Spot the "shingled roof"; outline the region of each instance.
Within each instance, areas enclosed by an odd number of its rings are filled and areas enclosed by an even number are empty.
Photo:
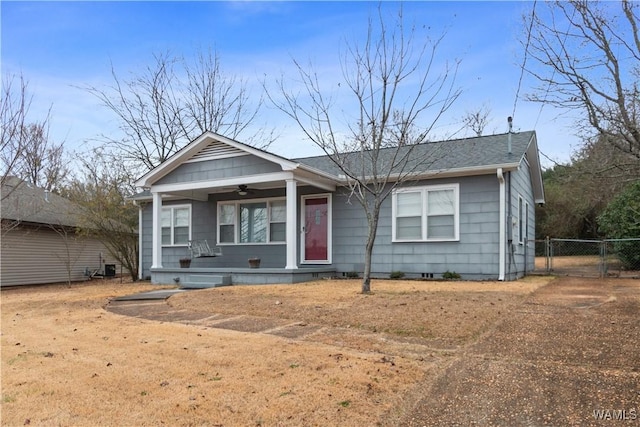
[[[436,176],[468,176],[495,173],[499,169],[505,171],[516,170],[526,161],[532,173],[532,185],[537,203],[544,203],[544,192],[535,130],[424,143],[403,147],[398,150],[394,147],[375,151],[359,151],[335,155],[348,171],[358,174],[363,179],[374,177],[373,169],[377,170],[377,176],[383,176],[389,172],[393,180],[408,172],[414,179],[422,179]],[[138,186],[146,189],[130,199],[137,200],[150,200],[151,195],[148,189],[153,183],[176,168],[184,161],[189,161],[191,157],[198,156],[210,146],[221,147],[228,144],[239,152],[243,151],[282,165],[283,170],[302,170],[339,184],[344,184],[346,179],[344,173],[328,155],[290,159],[208,132],[200,136],[163,164],[148,173],[137,181]],[[408,162],[393,160],[404,156],[408,158]],[[375,162],[370,156],[377,155]]]
[[[79,225],[81,207],[60,196],[29,184],[15,177],[8,177],[2,185],[0,191],[2,195],[2,201],[0,209],[0,215],[2,219],[24,223],[41,224],[74,227]]]
[[[405,150],[412,150],[407,169],[422,172],[455,171],[497,167],[508,165],[517,165],[522,161],[532,144],[536,144],[534,130],[516,133],[510,133],[425,143],[405,148]],[[324,156],[300,158],[293,160],[337,176],[343,174],[330,157]],[[349,163],[349,169],[353,171],[363,171],[361,162],[362,152],[347,153],[342,160]],[[392,157],[396,152],[396,148],[381,149],[377,165],[380,170],[392,162]],[[370,166],[366,160],[363,167],[367,174],[371,174]],[[511,151],[509,152],[509,139],[511,139]]]

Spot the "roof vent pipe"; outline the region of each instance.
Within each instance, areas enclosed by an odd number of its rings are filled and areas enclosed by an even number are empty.
[[[509,129],[508,134],[508,143],[507,150],[509,155],[513,154],[512,153],[512,141],[513,123],[513,119],[510,115],[507,120]]]
[[[49,190],[45,190],[44,193],[44,198],[45,202],[49,203],[49,195],[50,191]]]

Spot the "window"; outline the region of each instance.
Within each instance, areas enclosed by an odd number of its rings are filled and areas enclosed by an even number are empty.
[[[393,208],[393,241],[431,241],[458,240],[458,193],[459,187],[457,183],[451,185],[416,187],[395,190],[392,198]]]
[[[240,244],[284,242],[286,237],[286,200],[271,200],[267,201],[256,201],[219,203],[219,231],[218,236],[219,243]]]
[[[520,195],[518,198],[518,240],[520,244],[524,244],[524,234],[525,234],[524,230],[526,226],[524,219],[525,213],[523,209],[523,199]]]
[[[218,233],[220,243],[235,243],[235,210],[236,206],[233,204],[226,204],[220,206],[218,218],[219,222],[219,235]]]
[[[264,201],[260,203],[246,203],[240,204],[240,243],[266,243],[267,217],[267,205]]]
[[[518,240],[520,244],[524,244],[528,239],[529,209],[529,204],[523,201],[523,197],[519,196],[518,203]]]
[[[396,240],[422,240],[422,211],[423,207],[422,196],[422,192],[403,192],[396,195]]]
[[[183,205],[162,207],[161,219],[162,241],[162,245],[166,246],[181,245],[187,245],[190,239],[191,233],[191,207]]]
[[[282,200],[280,201],[272,201],[270,204],[270,213],[269,217],[270,227],[270,242],[284,242],[286,239],[286,201]]]

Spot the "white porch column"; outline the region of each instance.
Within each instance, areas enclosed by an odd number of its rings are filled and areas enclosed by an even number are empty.
[[[152,192],[152,264],[151,268],[162,268],[162,240],[161,233],[162,227],[161,223],[162,203],[161,193],[156,192]]]
[[[285,269],[298,269],[297,262],[297,182],[293,179],[287,179],[286,182],[286,264]]]

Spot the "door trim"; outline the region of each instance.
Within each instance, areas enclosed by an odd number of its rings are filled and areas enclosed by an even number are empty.
[[[301,235],[300,242],[300,254],[301,264],[321,264],[325,265],[332,264],[332,193],[321,193],[319,194],[301,195],[301,215],[300,219],[301,225],[300,231]],[[306,217],[306,206],[305,201],[308,199],[317,199],[319,198],[326,198],[327,202],[327,260],[306,260],[306,253],[305,249],[306,239],[306,235],[304,227],[304,221]]]

